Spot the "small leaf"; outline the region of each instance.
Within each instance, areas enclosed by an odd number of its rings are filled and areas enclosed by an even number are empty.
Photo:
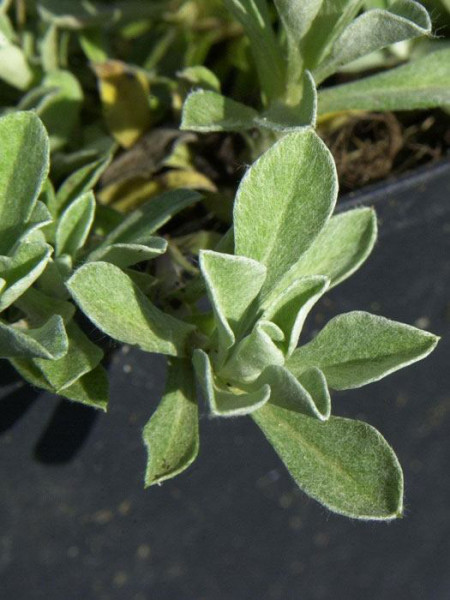
[[[88,236],[93,223],[95,212],[95,199],[92,192],[87,192],[75,200],[68,206],[59,219],[56,231],[56,255],[67,254],[73,257],[79,249],[82,248]]]
[[[35,114],[28,112],[16,112],[0,118],[0,137],[5,150],[0,156],[0,254],[6,254],[11,247],[16,241],[24,226],[32,214],[42,186],[47,176],[49,167],[49,146],[48,137],[40,120]]]
[[[77,325],[72,321],[66,327],[69,343],[67,352],[63,357],[58,360],[51,361],[40,359],[35,359],[34,362],[56,393],[60,392],[64,389],[69,387],[84,375],[97,367],[103,357],[103,353],[101,349],[89,340],[89,339]]]
[[[109,385],[107,371],[100,365],[94,369],[81,377],[70,386],[65,388],[60,392],[62,396],[68,399],[106,412],[109,400]]]
[[[42,83],[43,88],[52,89],[55,91],[37,110],[38,115],[44,124],[50,136],[50,142],[52,151],[59,150],[65,146],[70,140],[73,132],[78,122],[81,109],[84,97],[80,83],[70,71],[60,70],[56,70],[47,74]]]
[[[201,197],[197,192],[190,190],[173,190],[152,199],[148,202],[135,210],[123,220],[121,224],[112,231],[105,239],[101,246],[102,247],[108,246],[114,243],[146,244],[152,238],[152,234],[170,220],[170,218],[185,208],[199,201]]]
[[[283,23],[283,25],[289,36],[298,44],[302,38],[307,32],[311,26],[321,7],[323,0],[274,0],[278,12]]]
[[[328,113],[351,110],[386,111],[392,111],[424,109],[450,105],[450,48],[435,51],[428,55],[412,61],[405,65],[350,83],[327,88],[319,92],[319,113],[323,115]]]
[[[63,183],[58,190],[53,203],[49,203],[48,207],[53,216],[57,216],[74,200],[83,194],[89,191],[94,187],[109,164],[112,156],[108,155],[97,160],[82,167],[70,175]]]
[[[263,313],[261,318],[274,323],[284,332],[284,339],[280,345],[286,356],[290,356],[296,347],[306,318],[311,309],[328,288],[329,282],[328,278],[317,276],[301,277],[282,290],[281,286],[277,286],[276,293],[271,293],[269,297],[262,303]]]
[[[8,84],[22,90],[27,90],[32,84],[35,76],[33,71],[27,60],[25,53],[20,47],[10,42],[1,34],[0,45],[0,78]]]
[[[221,364],[218,374],[222,379],[237,383],[249,383],[255,380],[265,368],[271,365],[283,365],[285,361],[284,354],[275,342],[281,342],[284,338],[283,333],[279,327],[272,323],[265,321],[259,321],[255,326],[252,332],[241,340],[233,349],[231,355],[223,366]]]
[[[319,275],[329,278],[331,288],[346,279],[360,267],[370,254],[374,246],[377,235],[377,224],[375,211],[370,208],[359,208],[332,217],[309,248],[291,268],[280,281],[276,288],[271,292],[270,297],[276,297],[280,290],[285,290],[300,277]]]
[[[194,350],[193,359],[194,367],[205,397],[209,405],[211,412],[214,416],[227,417],[242,416],[248,414],[260,408],[269,400],[270,394],[270,386],[263,384],[255,391],[247,392],[236,389],[225,389],[219,386],[215,380],[211,364],[208,355],[200,349]]]
[[[203,250],[200,254],[200,266],[206,285],[208,295],[216,318],[219,335],[220,345],[226,350],[235,343],[235,334],[239,333],[242,320],[249,307],[258,294],[265,280],[266,270],[264,266],[248,258]]]
[[[28,221],[24,224],[26,228],[25,228],[20,236],[17,241],[21,242],[27,238],[32,233],[52,223],[52,217],[45,204],[41,201],[37,201],[32,213]]]
[[[36,242],[23,242],[18,247],[12,257],[0,257],[0,277],[5,280],[6,284],[0,294],[0,312],[4,310],[19,298],[41,275],[45,269],[51,257],[52,249],[49,245]]]
[[[393,451],[381,435],[373,427],[361,422],[335,417],[323,422],[283,408],[268,404],[252,416],[267,438],[301,489],[333,512],[354,518],[366,520],[388,520],[403,516],[403,477],[400,465]]]
[[[59,395],[70,400],[101,410],[106,411],[109,398],[109,387],[107,374],[104,368],[99,365],[92,371],[83,376],[70,386],[61,391]],[[57,393],[48,382],[42,374],[38,367],[30,360],[18,359],[13,359],[9,361],[22,377],[32,385],[42,389],[56,394]]]
[[[329,151],[314,131],[307,130],[286,135],[260,158],[249,170],[239,186],[234,208],[235,253],[253,259],[266,265],[267,277],[263,290],[270,290],[273,286],[310,246],[328,220],[335,204],[337,193],[337,177],[333,160]]]
[[[236,19],[240,22],[249,38],[251,50],[254,58],[263,93],[267,101],[282,96],[285,86],[285,63],[282,51],[272,27],[270,11],[266,0],[224,0],[227,7]]]
[[[116,340],[140,347],[144,351],[161,353],[173,356],[183,356],[187,349],[188,339],[195,328],[161,311],[152,304],[126,274],[114,265],[103,262],[91,262],[80,267],[67,283],[69,289],[75,301],[90,320],[101,330]]]
[[[258,116],[257,111],[239,102],[233,100],[215,92],[211,91],[198,90],[191,93],[187,98],[183,106],[181,129],[186,130],[202,132],[242,131],[250,129],[255,126],[255,120]]]
[[[270,403],[280,407],[284,408],[310,416],[323,421],[329,418],[331,410],[331,401],[323,374],[317,369],[306,372],[304,379],[306,384],[294,377],[285,367],[272,365],[266,368],[255,382],[255,386],[269,385],[270,389]]]
[[[198,409],[196,398],[195,381],[191,364],[188,360],[174,359],[169,362],[165,393],[158,407],[146,425],[143,432],[143,440],[148,452],[148,459],[144,485],[148,487],[174,477],[182,472],[192,464],[198,455],[199,445],[198,420]]]
[[[193,86],[202,88],[220,93],[221,84],[220,81],[212,71],[204,66],[199,65],[191,67],[188,67],[177,73],[177,77],[187,82]]]
[[[149,81],[146,73],[119,60],[107,60],[106,62],[93,64],[93,68],[98,80],[99,93],[102,103],[105,120],[109,131],[116,141],[124,148],[131,148],[150,127],[154,121],[150,105],[150,90]]]
[[[8,325],[0,322],[0,358],[26,358],[41,357],[48,360],[60,359],[67,351],[68,343],[63,321],[59,315],[55,315],[48,320],[42,327],[35,329],[21,329],[17,327]]]
[[[296,350],[285,366],[297,376],[311,367],[319,367],[323,372],[330,387],[339,390],[359,387],[378,380],[397,370],[424,358],[434,349],[439,339],[434,335],[411,326],[399,323],[364,312],[355,311],[338,316],[331,320],[312,341]]]
[[[376,9],[365,12],[348,25],[334,44],[330,56],[313,73],[318,84],[342,66],[370,53],[401,41],[424,35],[431,34],[431,22],[426,10],[416,2],[412,0],[398,0],[391,5],[390,11]]]
[[[286,133],[302,130],[306,127],[315,127],[317,115],[317,92],[315,83],[309,71],[306,71],[303,76],[302,94],[300,100],[297,105],[293,106],[288,105],[283,101],[277,102],[273,102],[267,110],[255,118],[254,124],[264,128],[279,132]]]
[[[152,237],[147,244],[113,244],[110,246],[101,247],[90,254],[87,261],[102,261],[111,263],[122,268],[124,268],[152,259],[165,253],[167,246],[167,242],[164,238]]]
[[[73,303],[50,296],[33,287],[29,287],[16,301],[15,305],[26,314],[27,317],[32,324],[40,324],[48,320],[51,316],[56,314],[61,316],[65,323],[69,322],[74,316],[76,309]]]

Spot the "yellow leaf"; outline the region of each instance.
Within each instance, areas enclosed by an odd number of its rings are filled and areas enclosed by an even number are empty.
[[[150,86],[145,73],[118,60],[109,60],[105,62],[92,64],[97,77],[100,96],[102,102],[105,120],[109,130],[118,143],[125,148],[131,147],[152,125],[152,114],[149,102],[150,96]]]

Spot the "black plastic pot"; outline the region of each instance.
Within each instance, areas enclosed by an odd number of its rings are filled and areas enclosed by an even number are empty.
[[[276,455],[250,419],[222,420],[201,419],[201,457],[185,474],[159,488],[142,489],[145,453],[139,437],[143,426],[154,409],[163,388],[163,360],[135,351],[118,351],[111,366],[112,398],[108,416],[37,393],[19,383],[3,361],[0,409],[0,455],[2,479],[0,490],[0,598],[15,600],[358,600],[448,600],[450,594],[450,165],[449,161],[400,180],[372,188],[340,205],[340,210],[357,204],[375,205],[380,219],[380,237],[374,253],[359,273],[332,292],[309,320],[313,327],[327,321],[333,314],[361,308],[425,328],[444,336],[436,352],[428,359],[364,389],[334,395],[334,413],[364,419],[380,429],[398,453],[406,478],[406,518],[389,524],[355,522],[333,515],[298,491]]]

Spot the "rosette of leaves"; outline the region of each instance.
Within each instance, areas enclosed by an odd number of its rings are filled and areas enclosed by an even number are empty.
[[[274,0],[282,33],[276,35],[272,22],[272,15],[266,0],[225,0],[226,5],[241,24],[249,40],[259,77],[263,110],[248,106],[210,90],[196,90],[188,97],[184,105],[182,128],[195,131],[244,131],[257,127],[283,133],[314,124],[317,117],[340,111],[357,110],[407,110],[448,105],[450,97],[450,50],[441,49],[402,66],[353,82],[320,89],[317,97],[316,87],[345,66],[398,42],[431,35],[431,21],[425,8],[413,0],[398,0],[388,3],[388,8],[377,7],[360,12],[364,4],[362,0]]]
[[[430,333],[363,312],[352,312],[333,318],[313,340],[296,348],[308,312],[325,292],[351,275],[368,258],[376,238],[376,218],[372,209],[363,208],[332,216],[337,194],[337,179],[332,156],[313,130],[287,134],[250,168],[240,184],[235,201],[233,232],[221,244],[221,251],[202,250],[200,256],[201,277],[212,310],[184,320],[163,316],[118,267],[101,261],[82,265],[67,283],[74,299],[87,316],[108,335],[146,350],[170,356],[165,395],[143,432],[149,454],[145,485],[157,484],[183,471],[195,458],[199,449],[196,381],[214,417],[252,416],[302,489],[334,512],[362,519],[391,519],[402,515],[403,487],[402,472],[393,450],[376,430],[362,422],[332,416],[330,390],[357,389],[430,354],[439,339]]]
[[[106,263],[120,266],[136,283],[142,294],[150,293],[155,281],[148,273],[134,270],[133,266],[165,253],[167,241],[153,233],[174,214],[199,199],[197,193],[182,190],[161,196],[124,218],[119,216],[108,225],[96,222],[96,203],[92,188],[108,163],[108,159],[96,161],[72,173],[55,192],[49,178],[49,137],[40,119],[32,112],[16,112],[0,119],[0,138],[5,150],[0,159],[0,357],[8,359],[20,374],[33,385],[73,400],[106,410],[108,400],[108,385],[106,372],[102,365],[103,351],[81,328],[66,282],[78,265],[100,259]]]

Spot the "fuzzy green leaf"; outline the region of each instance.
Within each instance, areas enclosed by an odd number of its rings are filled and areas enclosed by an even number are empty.
[[[69,289],[75,301],[88,318],[101,330],[116,340],[140,347],[144,351],[180,356],[185,354],[189,337],[195,328],[157,309],[144,295],[131,279],[116,266],[103,262],[91,262],[78,269],[67,283]]]
[[[315,132],[309,130],[288,134],[273,146],[250,168],[239,186],[234,208],[235,253],[253,259],[266,265],[267,277],[263,289],[269,290],[300,257],[312,243],[326,223],[333,211],[337,194],[337,175],[331,154]]]
[[[48,360],[53,360],[58,359],[66,354],[68,347],[68,342],[62,318],[57,314],[48,320],[43,326],[36,329],[23,329],[0,322],[0,358],[26,358],[41,357]]]
[[[206,67],[201,65],[195,65],[197,66],[188,67],[178,72],[177,77],[187,82],[193,86],[202,88],[220,93],[221,85],[220,81],[214,73]]]
[[[436,347],[439,337],[411,326],[399,323],[364,312],[355,311],[338,316],[331,320],[313,340],[295,351],[286,365],[297,377],[311,367],[318,367],[323,371],[330,387],[339,390],[359,387],[378,380],[395,371],[426,357]]]
[[[92,189],[98,181],[108,166],[111,161],[111,156],[107,155],[82,167],[70,175],[62,184],[59,188],[52,202],[47,205],[53,216],[57,216],[61,214],[68,205],[74,200]]]
[[[273,102],[267,110],[255,118],[254,124],[275,131],[286,133],[302,130],[306,127],[315,127],[317,115],[317,92],[315,82],[309,71],[306,71],[303,77],[302,93],[300,101],[295,106],[290,106],[283,102]]]
[[[67,352],[63,357],[58,360],[51,361],[40,359],[35,359],[34,362],[56,393],[60,393],[64,389],[69,387],[84,375],[97,367],[103,357],[103,353],[101,349],[89,340],[89,339],[77,325],[72,321],[66,327],[69,343]]]
[[[277,293],[271,295],[262,305],[263,310],[262,319],[275,323],[284,332],[284,339],[280,345],[286,356],[290,356],[296,347],[306,318],[311,309],[328,288],[329,284],[329,280],[325,277],[317,276],[302,277],[293,282],[282,291],[281,286],[276,288]]]
[[[285,29],[290,37],[298,43],[307,32],[311,26],[321,7],[323,0],[274,0],[275,5],[282,21]]]
[[[304,67],[311,70],[315,68],[328,53],[334,41],[357,14],[363,3],[363,0],[322,0],[320,10],[301,42],[301,52],[304,62]]]
[[[35,76],[24,52],[20,47],[8,41],[2,36],[0,43],[0,78],[10,85],[22,90],[28,89],[32,84]]]
[[[24,312],[31,323],[40,325],[52,316],[56,314],[61,316],[65,323],[69,322],[74,316],[76,309],[73,303],[50,296],[33,287],[29,287],[26,292],[17,299],[15,305]]]
[[[333,417],[324,423],[290,410],[268,404],[252,415],[301,489],[316,500],[334,512],[354,518],[366,520],[388,520],[403,516],[403,477],[400,465],[393,451],[381,435],[372,427],[362,422]]]
[[[319,114],[325,114],[339,111],[356,110],[381,111],[391,111],[425,109],[450,105],[450,49],[446,48],[434,52],[402,66],[350,83],[324,89],[319,92]]]
[[[182,472],[192,464],[198,455],[199,445],[198,420],[198,409],[196,398],[195,382],[192,367],[189,361],[180,359],[174,359],[169,362],[166,386],[164,395],[158,407],[145,427],[143,433],[143,439],[148,452],[148,459],[144,485],[148,487],[174,477]]]
[[[353,274],[364,262],[370,254],[374,246],[377,235],[377,224],[375,210],[368,208],[359,208],[332,217],[310,247],[290,269],[271,293],[269,297],[275,297],[299,278],[307,276],[321,275],[330,279],[330,288],[335,286]]]
[[[150,237],[146,244],[113,244],[109,246],[103,246],[91,253],[88,257],[87,261],[102,261],[111,263],[122,268],[125,268],[154,258],[164,253],[167,249],[167,242],[164,238],[156,237]]]
[[[59,150],[69,142],[72,133],[78,121],[83,99],[83,91],[78,81],[71,72],[62,70],[56,70],[47,74],[42,83],[43,87],[48,89],[52,89],[56,92],[49,95],[46,101],[37,109],[37,113],[43,122],[50,136],[50,142],[52,151]]]
[[[177,189],[163,194],[153,199],[135,210],[122,221],[105,239],[101,246],[103,247],[108,246],[114,243],[137,244],[145,244],[151,241],[153,233],[167,222],[176,214],[185,208],[199,201],[202,197],[196,192],[191,190]]]
[[[40,120],[35,114],[28,112],[16,112],[0,118],[0,137],[3,149],[0,159],[0,254],[6,254],[22,232],[24,225],[31,216],[39,195],[42,186],[47,176],[49,167],[49,143],[47,134]]]
[[[225,349],[231,347],[235,341],[235,334],[239,333],[242,320],[249,307],[258,294],[265,280],[266,270],[263,265],[245,257],[202,250],[200,254],[200,266],[206,285],[208,295],[216,318],[220,344]]]
[[[109,385],[107,373],[103,367],[100,365],[93,370],[87,373],[68,387],[61,391],[59,395],[72,401],[80,403],[106,412],[109,398]],[[56,391],[45,378],[37,366],[31,360],[15,359],[9,360],[13,366],[24,379],[34,386],[56,394]]]
[[[261,407],[269,400],[270,394],[270,387],[263,383],[254,390],[247,392],[233,388],[226,388],[222,387],[216,382],[210,361],[208,355],[201,350],[194,350],[193,361],[194,367],[205,397],[209,405],[211,412],[214,416],[227,417],[243,416],[251,413]]]
[[[87,192],[73,201],[66,209],[59,220],[56,231],[56,255],[67,254],[73,257],[79,249],[82,248],[88,236],[93,223],[95,212],[95,199],[92,192]]]
[[[181,129],[185,130],[203,132],[241,131],[250,129],[255,126],[255,120],[258,116],[257,111],[239,102],[233,100],[213,91],[198,90],[191,93],[187,98],[183,106]]]
[[[245,337],[234,347],[230,357],[220,369],[218,373],[223,379],[238,383],[243,382],[251,382],[255,380],[265,368],[271,365],[283,365],[285,361],[284,354],[275,342],[282,342],[284,338],[283,333],[279,327],[273,323],[266,321],[258,321],[250,334]]]
[[[294,377],[285,367],[279,366],[268,366],[256,381],[254,385],[257,386],[269,385],[270,389],[270,403],[274,405],[307,415],[323,421],[329,418],[331,410],[331,400],[328,391],[325,378],[318,369],[312,370],[306,373],[304,378],[306,385],[300,380]]]
[[[53,249],[48,245],[37,242],[23,242],[18,247],[12,257],[0,257],[0,277],[5,280],[6,284],[0,294],[0,311],[5,310],[9,306],[29,288],[43,272],[49,261]]]
[[[344,65],[372,52],[379,50],[397,42],[431,33],[431,22],[427,11],[414,0],[398,0],[391,5],[389,11],[376,9],[365,12],[352,22],[348,26],[334,43],[330,56],[314,72],[315,80],[319,83]]]

